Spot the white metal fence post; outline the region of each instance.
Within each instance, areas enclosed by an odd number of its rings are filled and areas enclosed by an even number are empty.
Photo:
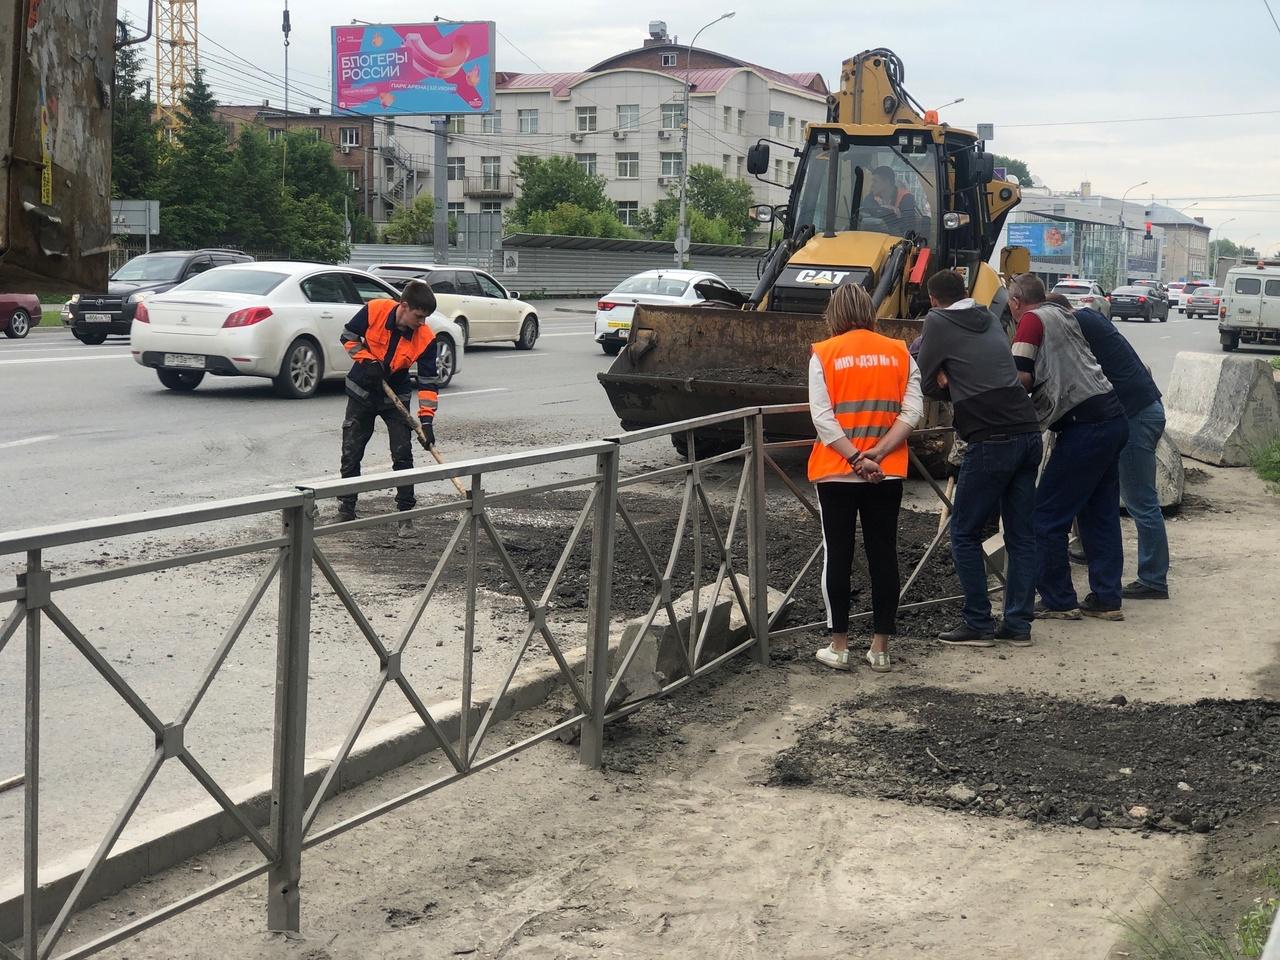
[[[615,445],[611,450],[596,457],[596,472],[602,477],[596,501],[592,528],[591,569],[588,603],[588,635],[584,682],[591,713],[583,720],[580,733],[580,762],[598,770],[602,762],[604,720],[608,709],[610,612],[614,538],[621,446]]]
[[[764,414],[758,410],[745,424],[751,460],[750,491],[750,504],[748,512],[748,571],[750,582],[750,603],[756,642],[752,648],[753,659],[760,664],[768,664],[770,657],[768,596],[767,529],[767,516],[764,421]]]
[[[305,752],[309,629],[315,505],[313,494],[303,490],[303,504],[283,510],[283,534],[289,542],[280,574],[270,841],[278,856],[268,875],[268,928],[274,931],[298,932],[300,928],[300,882],[303,827],[306,806],[305,785]]]
[[[26,569],[19,579],[25,593],[22,601],[25,611],[26,629],[24,802],[23,960],[37,960],[39,953],[38,871],[39,867],[39,805],[41,629],[42,612],[50,597],[50,574],[41,568],[41,550],[27,551]]]

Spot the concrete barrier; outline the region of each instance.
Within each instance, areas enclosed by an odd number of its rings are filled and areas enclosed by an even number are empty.
[[[1156,449],[1156,486],[1159,504],[1163,508],[1171,508],[1181,504],[1183,497],[1185,481],[1181,452],[1166,430],[1162,435]]]
[[[1169,390],[1164,400],[1167,414],[1167,433],[1184,456],[1217,466],[1243,466],[1250,463],[1256,450],[1280,438],[1280,405],[1274,385],[1273,371],[1263,358],[1233,355],[1180,352],[1176,357]]]

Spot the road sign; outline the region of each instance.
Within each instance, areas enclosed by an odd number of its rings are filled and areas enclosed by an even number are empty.
[[[977,126],[977,136],[979,140],[986,141],[994,140],[994,125],[991,123],[979,123]]]
[[[690,245],[688,235],[680,235],[675,238],[675,249],[678,254],[684,254],[688,252]]]
[[[111,205],[111,234],[118,235],[154,236],[160,233],[160,206],[157,200],[112,200]]]

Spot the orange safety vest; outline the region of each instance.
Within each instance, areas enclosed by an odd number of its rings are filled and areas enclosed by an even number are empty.
[[[395,380],[408,380],[407,376],[397,378],[396,374],[406,374],[426,351],[435,338],[428,323],[421,324],[410,337],[402,332],[396,343],[394,354],[388,357],[395,322],[390,318],[399,305],[399,300],[378,299],[367,302],[368,326],[362,342],[353,340],[344,344],[353,361],[372,360],[382,363],[387,373],[387,381],[395,390]],[[438,406],[438,394],[433,384],[419,384],[419,417],[433,417]],[[358,392],[365,393],[357,384]]]
[[[905,343],[865,329],[856,329],[812,345],[813,352],[821,364],[825,383],[837,420],[854,447],[861,451],[869,450],[886,434],[899,416],[909,377],[910,359]],[[852,473],[852,468],[840,453],[819,441],[813,446],[808,465],[808,480],[815,481]],[[908,465],[907,447],[905,443],[881,459],[880,464],[886,476],[906,478]]]

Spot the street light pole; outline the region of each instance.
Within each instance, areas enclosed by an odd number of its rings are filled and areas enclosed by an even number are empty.
[[[1128,188],[1122,195],[1120,210],[1120,250],[1119,261],[1117,265],[1118,272],[1116,286],[1124,286],[1127,282],[1127,235],[1124,218],[1125,204],[1128,193],[1137,188],[1146,185],[1150,181],[1143,181]]]
[[[1211,265],[1215,280],[1217,272],[1216,259],[1213,252],[1212,243],[1212,233],[1215,228],[1211,226],[1209,232],[1207,244],[1206,261],[1206,272]],[[1235,221],[1238,218],[1230,218],[1217,226],[1221,239],[1221,230],[1228,224]],[[1210,264],[1211,259],[1214,263]]]
[[[676,243],[677,261],[682,268],[688,267],[687,208],[687,199],[689,116],[690,90],[689,75],[691,68],[691,56],[698,37],[704,30],[723,20],[731,18],[736,14],[731,10],[701,27],[694,35],[688,46],[684,79],[681,150],[682,160],[680,179],[679,204],[679,222]]]

